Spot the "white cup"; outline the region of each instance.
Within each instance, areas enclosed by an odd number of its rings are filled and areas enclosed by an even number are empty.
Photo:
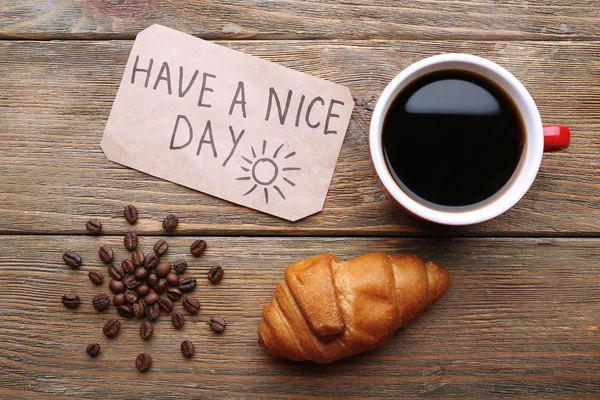
[[[378,100],[372,116],[369,138],[370,152],[375,171],[389,196],[408,212],[422,219],[445,225],[468,225],[486,221],[502,214],[516,204],[525,194],[532,184],[538,172],[544,151],[556,151],[566,149],[570,141],[570,133],[567,127],[559,126],[543,126],[538,109],[531,96],[518,79],[505,69],[493,62],[480,57],[464,54],[441,54],[421,60],[407,67],[388,84]],[[394,99],[407,85],[424,75],[441,70],[459,70],[468,71],[482,76],[494,82],[510,96],[517,107],[525,125],[526,142],[520,161],[513,175],[506,185],[490,198],[472,205],[456,207],[437,207],[429,203],[420,202],[407,194],[395,181],[387,166],[382,147],[382,135],[385,116]]]

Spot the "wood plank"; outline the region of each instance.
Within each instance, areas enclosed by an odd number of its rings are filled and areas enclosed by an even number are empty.
[[[600,12],[596,0],[572,0],[567,3],[561,0],[528,1],[524,0],[507,2],[468,0],[447,1],[443,0],[411,1],[360,0],[308,1],[288,0],[274,1],[235,0],[224,2],[209,2],[201,0],[188,0],[175,3],[163,0],[24,0],[18,1],[0,0],[0,37],[9,38],[54,39],[133,39],[138,32],[156,22],[209,39],[378,39],[482,39],[591,40],[600,38],[599,16]]]
[[[138,206],[142,218],[135,229],[147,234],[159,234],[161,220],[170,211],[182,217],[177,234],[345,235],[595,235],[600,232],[600,61],[600,42],[584,42],[354,41],[350,42],[288,41],[220,42],[226,45],[347,86],[352,90],[356,105],[323,211],[296,223],[291,223],[211,197],[109,162],[102,153],[99,143],[131,45],[128,41],[84,42],[42,42],[0,41],[0,77],[0,211],[5,216],[0,222],[0,232],[63,233],[82,233],[86,219],[93,217],[101,218],[107,233],[125,233],[130,227],[122,217],[123,207],[131,202]],[[377,98],[387,83],[404,67],[421,58],[443,52],[465,52],[485,56],[503,65],[524,82],[538,104],[545,123],[566,123],[572,130],[572,146],[566,153],[546,155],[538,178],[530,191],[516,207],[495,220],[472,227],[450,228],[432,226],[408,216],[385,197],[371,169],[367,141],[371,112]]]
[[[189,317],[183,330],[175,331],[164,315],[156,324],[154,336],[146,343],[138,336],[138,321],[125,320],[119,337],[106,340],[101,331],[105,321],[116,314],[113,307],[98,313],[89,304],[94,294],[108,292],[107,281],[100,287],[92,286],[86,275],[91,267],[107,271],[97,258],[97,248],[102,244],[112,245],[119,260],[127,256],[121,237],[53,236],[2,236],[0,250],[0,319],[0,398],[77,398],[154,397],[158,392],[163,399],[218,397],[233,398],[316,398],[334,395],[344,398],[369,395],[375,398],[530,398],[592,399],[600,396],[600,344],[598,337],[600,306],[600,239],[550,239],[500,238],[455,239],[327,238],[273,238],[207,237],[208,251],[199,259],[192,258],[187,249],[194,237],[167,238],[170,245],[166,259],[184,258],[191,263],[187,275],[200,278],[194,294],[202,303],[201,314]],[[316,253],[333,252],[344,260],[372,251],[417,253],[426,259],[436,260],[447,268],[453,281],[447,294],[412,325],[399,331],[387,346],[325,366],[275,360],[257,346],[257,330],[262,311],[288,264]],[[78,250],[85,264],[75,272],[61,262],[61,253],[66,250]],[[136,354],[146,351],[154,357],[153,369],[143,375],[133,367]],[[217,313],[229,321],[226,332],[219,337],[208,330],[206,321]],[[204,277],[209,265],[224,265],[225,277],[220,285],[212,287]],[[80,294],[83,303],[76,311],[63,308],[60,297],[69,290]],[[183,359],[178,346],[185,338],[193,341],[198,351],[192,360]],[[89,359],[84,350],[89,342],[99,342],[103,350],[97,359]],[[150,249],[157,237],[140,238],[140,249]]]

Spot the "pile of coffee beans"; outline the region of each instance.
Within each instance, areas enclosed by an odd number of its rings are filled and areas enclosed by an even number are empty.
[[[173,303],[181,299],[183,308],[190,314],[197,314],[200,310],[200,303],[196,298],[189,295],[198,285],[194,277],[181,277],[189,267],[185,260],[167,261],[161,260],[169,248],[167,241],[160,239],[154,245],[152,250],[146,254],[138,248],[138,237],[136,233],[130,232],[125,235],[123,242],[125,249],[132,251],[130,259],[115,262],[113,249],[107,245],[100,246],[98,256],[102,262],[109,265],[106,271],[111,279],[108,285],[112,295],[112,302],[120,316],[126,318],[147,319],[140,324],[139,333],[144,340],[150,339],[154,331],[153,322],[157,321],[161,315],[171,313],[171,323],[177,329],[184,328],[186,317],[181,313],[173,310]],[[115,337],[121,329],[121,322],[113,317],[107,321],[103,328],[104,335],[109,338]],[[97,294],[91,301],[94,308],[99,311],[106,309],[111,302],[111,298],[106,294]],[[72,268],[78,268],[82,263],[82,259],[76,252],[68,251],[63,254],[63,261]],[[135,361],[136,367],[144,373],[151,367],[152,357],[146,353],[140,353]],[[62,296],[62,302],[65,307],[73,309],[80,305],[81,299],[77,294],[69,293]],[[201,239],[193,242],[190,247],[190,253],[196,257],[201,256],[207,249],[207,242]],[[212,284],[218,284],[223,277],[223,267],[214,265],[209,271],[207,277]],[[211,330],[218,333],[223,332],[226,326],[225,319],[214,315],[208,323]],[[135,224],[140,216],[135,206],[129,204],[124,210],[123,216],[131,224]],[[179,221],[177,215],[169,214],[162,223],[163,229],[169,233],[175,230]],[[100,286],[104,281],[104,274],[98,269],[89,270],[88,276],[93,285]],[[103,229],[100,221],[93,219],[86,222],[86,228],[91,234],[98,235]],[[187,340],[181,344],[181,352],[187,358],[191,358],[195,351],[193,343]],[[87,346],[86,351],[90,357],[96,357],[100,352],[99,344],[93,343]]]

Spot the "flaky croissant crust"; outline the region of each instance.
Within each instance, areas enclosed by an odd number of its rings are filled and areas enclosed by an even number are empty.
[[[259,329],[259,344],[272,354],[299,361],[310,360],[320,363],[326,363],[380,346],[391,338],[397,329],[411,322],[445,293],[449,284],[449,275],[444,268],[433,262],[425,262],[417,256],[408,254],[389,256],[382,253],[365,254],[344,263],[331,254],[326,254],[310,257],[288,267],[283,281],[276,288],[274,297],[265,307]]]

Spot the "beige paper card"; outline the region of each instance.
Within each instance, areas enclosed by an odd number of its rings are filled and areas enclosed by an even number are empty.
[[[282,66],[211,43],[163,26],[153,25],[137,35],[101,143],[103,151],[110,160],[211,195],[293,221],[310,215],[322,209],[354,105],[350,92],[347,88]]]

